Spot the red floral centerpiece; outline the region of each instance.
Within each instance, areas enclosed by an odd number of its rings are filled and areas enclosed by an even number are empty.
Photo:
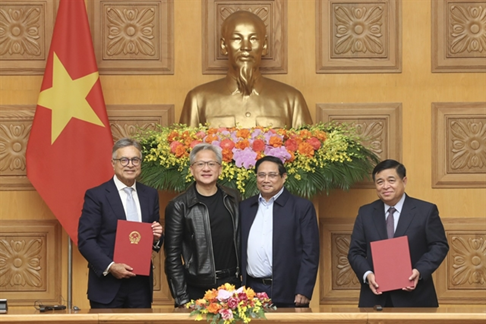
[[[203,298],[189,302],[186,307],[191,310],[191,316],[196,316],[195,320],[199,321],[206,317],[207,321],[211,321],[211,324],[228,324],[240,321],[244,323],[248,323],[255,318],[265,318],[264,312],[269,310],[276,309],[272,304],[266,293],[256,293],[250,288],[241,287],[237,289],[232,285],[226,283],[216,289],[208,290]]]

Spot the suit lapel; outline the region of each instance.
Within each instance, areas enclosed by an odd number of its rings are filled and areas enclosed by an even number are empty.
[[[242,235],[246,235],[248,238],[249,232],[256,216],[256,214],[258,210],[258,195],[255,196],[249,198],[249,200],[248,209],[242,211],[242,226],[241,231],[242,231]],[[243,220],[244,217],[245,220]]]
[[[372,218],[376,229],[381,240],[382,239],[387,239],[386,222],[386,218],[384,214],[384,206],[382,201],[378,200],[374,205],[373,207],[373,211]]]
[[[415,207],[413,203],[410,198],[406,195],[405,199],[399,219],[395,233],[394,237],[404,236],[413,219],[415,216]]]
[[[126,217],[122,202],[119,194],[113,179],[108,183],[106,190],[107,190],[107,199],[109,202],[117,219],[126,220]]]

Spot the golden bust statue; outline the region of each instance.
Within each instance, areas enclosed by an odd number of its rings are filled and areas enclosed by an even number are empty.
[[[312,120],[304,98],[298,90],[288,85],[262,76],[260,70],[261,57],[267,53],[267,42],[266,29],[263,21],[256,15],[247,11],[236,11],[226,18],[222,25],[222,34],[220,45],[223,54],[228,56],[228,71],[225,78],[197,86],[187,94],[181,115],[180,122],[189,126],[196,126],[207,123],[212,127],[231,127],[236,126],[246,128],[260,126],[276,128],[297,127],[307,124],[312,124]]]

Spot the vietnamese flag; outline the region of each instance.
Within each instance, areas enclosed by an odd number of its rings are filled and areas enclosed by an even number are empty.
[[[77,229],[86,190],[107,181],[113,174],[111,163],[111,153],[113,142],[100,82],[84,0],[60,0],[52,41],[26,152],[27,176],[33,185],[75,244],[77,244]]]

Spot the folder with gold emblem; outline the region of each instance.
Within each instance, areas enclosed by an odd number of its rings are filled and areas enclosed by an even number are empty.
[[[114,263],[124,263],[133,268],[133,274],[148,276],[150,274],[153,240],[153,232],[150,223],[128,221],[122,220],[118,220],[114,252]]]
[[[373,262],[374,271],[376,283],[379,285],[378,292],[383,292],[400,289],[414,285],[413,281],[409,281],[408,279],[412,274],[412,270],[409,245],[407,236],[403,236],[394,238],[371,242],[370,244]]]

